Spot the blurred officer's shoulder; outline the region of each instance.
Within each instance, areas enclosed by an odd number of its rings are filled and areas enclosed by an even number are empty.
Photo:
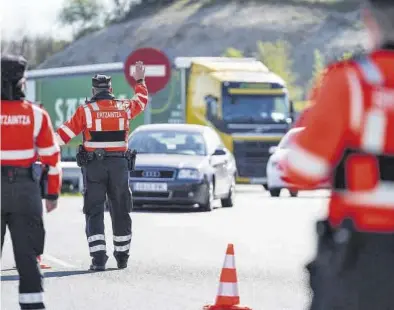
[[[362,63],[368,56],[368,54],[361,52],[356,54],[355,54],[350,57],[343,59],[335,60],[328,64],[325,69],[322,78],[323,81],[326,82],[329,80],[333,81],[334,80],[343,80],[345,77],[347,80],[347,73],[349,69],[356,68],[358,63]]]
[[[365,52],[358,52],[345,59],[342,59],[336,60],[328,64],[326,71],[329,72],[342,71],[350,68],[355,66],[358,63],[365,61],[368,57],[370,55]]]

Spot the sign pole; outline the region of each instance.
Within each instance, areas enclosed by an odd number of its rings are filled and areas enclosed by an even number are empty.
[[[152,98],[149,94],[148,99],[148,103],[144,111],[144,124],[151,124],[151,106]]]
[[[182,118],[181,122],[186,123],[186,83],[186,69],[184,68],[179,69],[181,70],[181,118]]]

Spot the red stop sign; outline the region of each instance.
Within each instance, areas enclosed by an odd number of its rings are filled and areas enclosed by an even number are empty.
[[[135,51],[128,56],[124,64],[124,74],[126,79],[130,86],[135,87],[136,82],[132,75],[134,71],[136,61],[142,61],[145,66],[145,80],[149,93],[155,93],[163,89],[168,83],[170,79],[171,75],[171,65],[170,61],[166,55],[162,51],[152,48],[142,48]]]

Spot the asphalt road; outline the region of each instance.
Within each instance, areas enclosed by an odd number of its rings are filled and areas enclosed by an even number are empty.
[[[84,233],[84,216],[81,211],[82,197],[62,197],[58,211],[45,215],[47,235],[44,261],[53,268],[45,270],[46,308],[60,310],[166,310],[197,310],[214,301],[217,292],[219,276],[228,242],[234,244],[241,302],[255,310],[291,310],[306,309],[310,298],[304,270],[305,263],[315,254],[314,222],[325,214],[327,192],[321,191],[303,193],[297,198],[286,197],[272,198],[259,186],[246,186],[238,186],[235,207],[228,209],[216,209],[209,213],[169,211],[155,211],[133,212],[133,238],[130,264],[127,270],[117,270],[115,260],[111,256],[105,272],[93,273],[87,271],[90,263],[87,242]],[[8,233],[3,252],[1,292],[1,310],[18,310],[17,297],[18,278],[15,268]],[[112,254],[111,228],[109,214],[106,214],[108,252]]]

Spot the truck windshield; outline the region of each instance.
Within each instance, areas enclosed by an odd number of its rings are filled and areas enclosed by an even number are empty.
[[[284,122],[289,115],[289,103],[287,95],[234,95],[232,96],[224,96],[223,101],[223,120],[229,122],[269,121],[280,122]]]

